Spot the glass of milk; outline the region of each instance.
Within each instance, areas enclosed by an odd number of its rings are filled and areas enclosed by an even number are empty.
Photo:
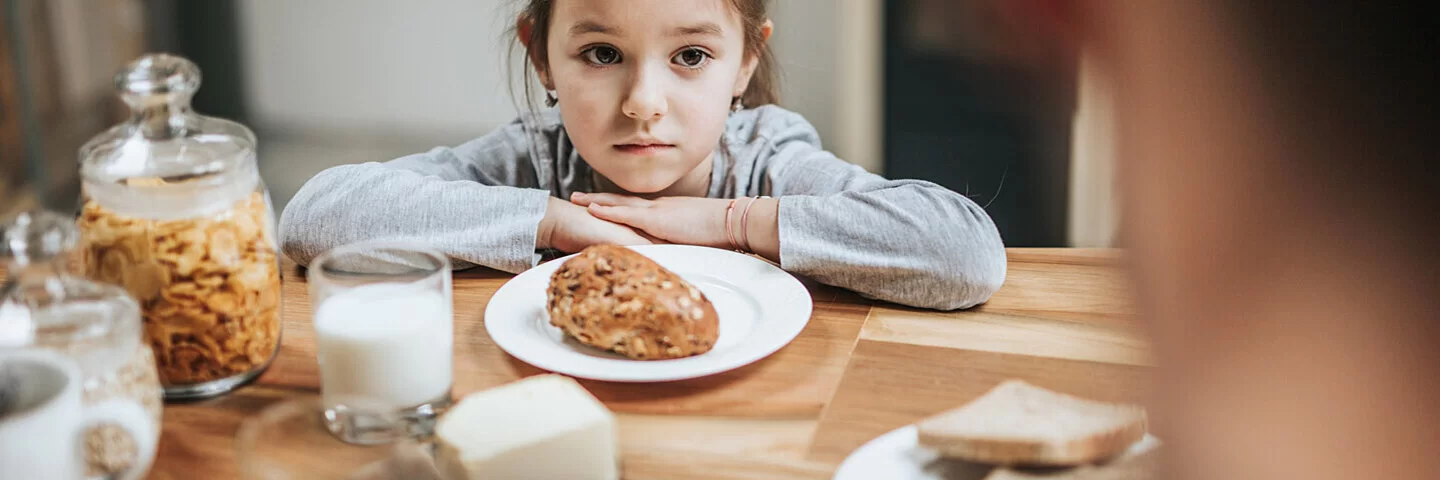
[[[319,363],[324,420],[330,432],[345,442],[357,444],[388,443],[401,434],[428,435],[437,417],[451,404],[453,335],[451,264],[443,254],[422,246],[394,243],[369,242],[346,245],[324,253],[309,265],[308,280]],[[398,417],[405,425],[394,425]]]

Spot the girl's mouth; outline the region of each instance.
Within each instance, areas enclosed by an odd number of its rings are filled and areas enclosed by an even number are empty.
[[[621,152],[634,155],[653,155],[663,153],[675,148],[675,146],[670,144],[653,144],[648,143],[644,144],[623,144],[615,145],[614,148]]]

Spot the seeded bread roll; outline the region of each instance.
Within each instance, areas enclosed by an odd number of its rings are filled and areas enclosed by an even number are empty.
[[[611,245],[591,246],[566,262],[551,276],[547,304],[551,323],[581,343],[641,360],[670,359],[702,354],[712,349],[718,336],[718,317],[711,302],[697,289],[650,259],[628,248]]]

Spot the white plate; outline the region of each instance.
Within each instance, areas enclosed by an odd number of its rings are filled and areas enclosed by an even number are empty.
[[[872,440],[853,452],[841,465],[832,480],[980,480],[991,474],[992,466],[940,458],[937,452],[919,445],[917,429],[913,424],[892,431]],[[1140,454],[1159,445],[1159,440],[1148,434],[1140,441],[1136,443],[1119,458]]]
[[[715,346],[708,352],[687,358],[663,360],[635,360],[587,346],[565,336],[560,329],[550,325],[545,305],[549,276],[573,255],[550,261],[517,275],[498,290],[486,308],[485,323],[488,333],[501,349],[520,360],[545,370],[593,380],[624,382],[659,382],[701,377],[737,368],[764,358],[785,346],[803,330],[811,316],[812,302],[809,293],[795,277],[763,260],[726,250],[685,245],[657,245],[631,247],[698,287],[713,304],[719,318],[719,335]]]

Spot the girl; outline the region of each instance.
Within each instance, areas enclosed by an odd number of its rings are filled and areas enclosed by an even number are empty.
[[[439,148],[387,162],[340,166],[323,171],[305,184],[281,215],[284,252],[302,265],[329,248],[366,239],[422,240],[448,253],[459,267],[479,265],[515,273],[537,265],[546,249],[574,252],[596,243],[634,245],[665,242],[744,250],[766,257],[791,272],[881,300],[934,309],[966,308],[985,302],[1004,280],[1007,259],[997,230],[983,209],[959,193],[923,181],[888,181],[823,151],[817,133],[801,116],[774,106],[776,85],[767,41],[772,31],[763,0],[528,0],[515,30],[552,109],[527,115],[490,134],[454,148]]]

